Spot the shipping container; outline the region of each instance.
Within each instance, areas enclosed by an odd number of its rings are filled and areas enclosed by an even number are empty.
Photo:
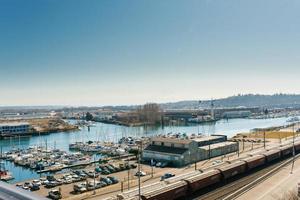
[[[183,181],[178,181],[178,182],[167,185],[164,187],[147,192],[146,193],[142,192],[141,198],[144,200],[172,200],[180,198],[185,197],[187,196],[187,192],[188,188],[187,182]]]
[[[278,149],[272,149],[274,150],[270,150],[265,153],[262,154],[266,156],[266,161],[269,163],[275,160],[277,160],[281,158],[281,151]]]
[[[263,155],[255,155],[251,157],[248,157],[242,160],[245,161],[247,164],[247,169],[250,170],[263,165],[266,163],[266,157]]]
[[[203,173],[199,175],[195,176],[186,179],[184,180],[188,182],[189,190],[189,192],[193,193],[204,188],[212,185],[221,181],[222,176],[219,170],[212,170]]]
[[[235,162],[225,166],[217,168],[219,171],[220,169],[220,171],[222,175],[225,180],[235,176],[239,174],[241,174],[245,172],[246,170],[246,162],[244,161],[239,161]]]

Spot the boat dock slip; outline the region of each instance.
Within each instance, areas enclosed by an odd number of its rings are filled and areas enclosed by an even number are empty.
[[[99,160],[95,161],[92,161],[88,163],[82,163],[70,165],[59,167],[57,169],[55,168],[46,169],[37,171],[37,173],[44,173],[51,172],[60,171],[64,169],[67,169],[75,167],[84,166],[90,165],[96,163],[100,162],[99,161]]]

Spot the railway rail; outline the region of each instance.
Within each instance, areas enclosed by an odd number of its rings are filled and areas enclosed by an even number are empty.
[[[225,184],[225,182],[223,186],[217,188],[213,188],[212,191],[210,191],[206,193],[199,196],[198,197],[196,193],[191,199],[196,200],[203,200],[201,199],[210,200],[215,200],[219,199],[226,200],[232,200],[237,198],[254,187],[260,183],[273,175],[281,169],[292,162],[294,158],[289,158],[279,162],[257,170],[256,171],[249,174],[247,174],[242,177],[237,177],[236,179],[238,180],[233,180],[229,183]],[[294,159],[299,159],[300,155],[296,155]]]

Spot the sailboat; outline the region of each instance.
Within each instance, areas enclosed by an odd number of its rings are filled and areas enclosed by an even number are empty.
[[[12,175],[9,171],[5,170],[5,168],[1,166],[4,166],[4,163],[2,162],[0,162],[0,180],[3,181],[8,181],[14,179]]]

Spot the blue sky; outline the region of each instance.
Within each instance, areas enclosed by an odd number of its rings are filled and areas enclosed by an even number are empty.
[[[300,14],[300,1],[294,0],[196,0],[117,0],[0,0],[0,105],[102,105],[135,104],[150,102],[164,102],[191,99],[206,99],[224,97],[240,93],[300,93],[300,53],[300,28],[299,24]]]

